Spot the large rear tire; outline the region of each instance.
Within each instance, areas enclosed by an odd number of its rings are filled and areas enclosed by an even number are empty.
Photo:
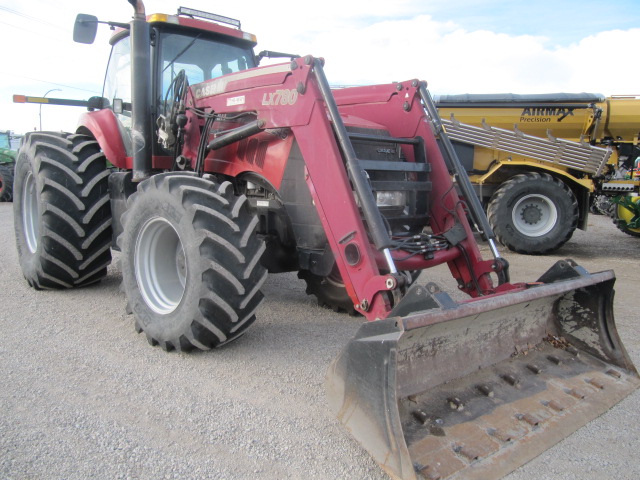
[[[570,239],[578,224],[579,212],[577,201],[573,193],[564,183],[548,174],[534,172],[516,175],[502,184],[492,197],[488,207],[488,218],[497,239],[511,250],[524,254],[546,254],[558,249]]]
[[[15,171],[14,194],[14,224],[19,261],[27,282],[36,289],[46,288],[51,289],[67,288],[94,283],[106,275],[107,267],[111,260],[111,216],[108,189],[108,171],[106,167],[106,158],[100,150],[98,143],[88,136],[65,133],[35,132],[27,134],[18,155]]]
[[[8,202],[12,201],[13,195],[14,171],[14,163],[2,163],[0,166],[0,202]]]
[[[138,191],[129,198],[127,211],[123,216],[124,231],[117,240],[123,255],[122,267],[123,285],[130,311],[134,314],[136,330],[145,333],[150,344],[159,345],[166,350],[188,351],[194,349],[207,350],[221,345],[242,335],[255,319],[255,312],[263,297],[260,289],[268,273],[259,261],[266,247],[254,232],[259,219],[250,212],[245,195],[236,196],[229,181],[219,184],[190,173],[167,173],[154,176],[138,185]]]

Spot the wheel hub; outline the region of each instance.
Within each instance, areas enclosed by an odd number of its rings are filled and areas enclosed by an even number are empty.
[[[539,237],[547,234],[555,227],[558,221],[558,212],[555,203],[549,198],[540,194],[530,194],[522,197],[515,204],[512,211],[512,222],[516,229],[522,234],[531,237]]]
[[[134,256],[135,272],[138,286],[145,302],[154,312],[161,314],[168,314],[173,312],[181,301],[185,291],[187,272],[186,258],[181,240],[176,230],[169,221],[161,217],[154,217],[146,222],[140,230],[136,243]]]
[[[540,208],[533,204],[530,204],[525,206],[522,212],[522,218],[524,222],[530,225],[534,225],[542,220],[542,212]]]
[[[38,245],[39,225],[39,219],[37,199],[36,183],[33,175],[30,170],[26,176],[21,200],[23,229],[27,246],[31,253],[35,253]]]

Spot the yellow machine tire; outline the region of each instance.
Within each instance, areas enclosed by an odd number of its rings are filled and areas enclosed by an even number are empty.
[[[491,198],[487,211],[489,220],[497,239],[511,250],[522,254],[537,255],[550,253],[558,249],[570,239],[578,224],[579,208],[575,196],[569,187],[558,179],[546,173],[530,172],[516,175],[504,182]]]

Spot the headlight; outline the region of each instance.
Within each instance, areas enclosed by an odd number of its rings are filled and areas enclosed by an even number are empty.
[[[376,194],[376,201],[378,207],[404,207],[406,204],[406,192],[402,191],[377,191]]]

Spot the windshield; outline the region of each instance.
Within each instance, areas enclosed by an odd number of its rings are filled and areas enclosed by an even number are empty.
[[[251,48],[222,43],[210,38],[205,38],[200,34],[193,37],[174,33],[164,33],[161,48],[161,62],[160,66],[162,87],[161,91],[163,99],[172,81],[181,70],[185,70],[190,86],[226,74],[241,71],[255,66],[253,52]]]

